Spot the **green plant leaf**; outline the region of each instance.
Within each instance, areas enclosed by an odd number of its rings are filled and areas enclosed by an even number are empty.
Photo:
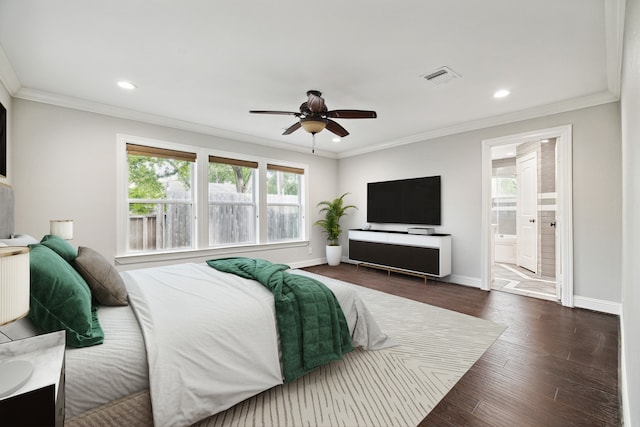
[[[321,207],[319,212],[325,214],[325,218],[317,221],[313,224],[323,228],[326,234],[329,245],[336,245],[341,234],[340,219],[347,214],[347,210],[352,208],[357,210],[356,205],[344,205],[344,197],[350,193],[346,193],[331,201],[322,201],[317,204],[317,207]]]

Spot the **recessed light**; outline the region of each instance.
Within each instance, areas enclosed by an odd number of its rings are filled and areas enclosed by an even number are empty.
[[[333,142],[337,142],[336,143],[341,141],[342,140],[338,137],[334,137],[332,140]]]
[[[501,89],[501,90],[496,91],[493,96],[495,98],[502,98],[508,96],[510,93],[510,91],[505,89]]]
[[[134,84],[130,82],[126,81],[118,81],[117,84],[120,88],[127,90],[133,90],[137,88],[138,87]]]

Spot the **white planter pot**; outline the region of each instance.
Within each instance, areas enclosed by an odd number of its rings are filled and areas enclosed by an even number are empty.
[[[342,245],[337,245],[333,246],[327,245],[326,248],[326,255],[327,261],[330,266],[336,266],[340,264],[342,253]]]

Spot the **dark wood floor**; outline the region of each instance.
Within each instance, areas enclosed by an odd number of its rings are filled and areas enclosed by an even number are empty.
[[[367,268],[343,263],[335,268],[325,265],[310,267],[305,270],[507,325],[507,329],[422,422],[419,426],[620,426],[618,382],[619,320],[617,316],[580,309],[566,308],[557,303],[496,291],[488,292],[464,286],[431,281],[425,286],[423,279]]]

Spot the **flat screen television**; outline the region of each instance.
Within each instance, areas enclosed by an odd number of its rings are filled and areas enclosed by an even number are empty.
[[[441,176],[436,176],[369,183],[367,185],[367,222],[377,223],[417,224],[424,225],[441,225]]]
[[[5,108],[0,102],[0,176],[7,177],[7,117],[7,113]]]

